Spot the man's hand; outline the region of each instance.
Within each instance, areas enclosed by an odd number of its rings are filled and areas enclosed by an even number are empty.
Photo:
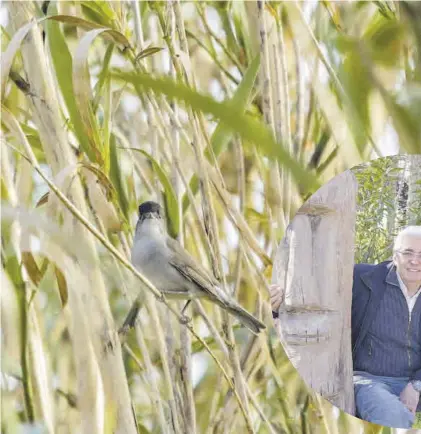
[[[283,303],[284,299],[284,295],[281,286],[276,284],[273,284],[269,286],[270,292],[270,296],[271,308],[273,312],[277,312],[281,304]]]
[[[400,395],[400,399],[403,404],[414,414],[415,414],[418,403],[420,396],[419,392],[418,392],[413,388],[412,383],[408,383],[406,387],[403,390]]]

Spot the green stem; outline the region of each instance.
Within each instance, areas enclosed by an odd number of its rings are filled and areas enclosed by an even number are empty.
[[[211,53],[211,52],[202,41],[191,32],[188,30],[186,30],[186,35],[191,38],[195,40],[195,42],[207,52],[211,57],[215,63],[227,77],[237,85],[239,84],[239,80],[232,75],[221,63],[216,56]]]
[[[213,31],[210,27],[206,19],[204,10],[203,6],[200,2],[196,4],[198,13],[207,32],[218,44],[223,50],[227,57],[231,60],[241,73],[244,73],[243,68],[241,64],[238,60],[232,53],[225,45],[222,41]]]
[[[34,406],[32,397],[29,368],[29,364],[27,351],[28,339],[28,320],[26,298],[26,286],[24,282],[20,282],[18,285],[18,296],[20,315],[20,323],[21,331],[20,336],[21,340],[20,344],[20,354],[22,373],[22,380],[25,405],[28,421],[32,424],[35,419]]]

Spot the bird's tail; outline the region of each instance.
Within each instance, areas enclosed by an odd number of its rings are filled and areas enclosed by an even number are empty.
[[[267,327],[260,321],[240,306],[230,300],[229,302],[222,302],[219,300],[215,300],[216,303],[219,304],[231,314],[237,318],[244,326],[254,333],[258,334],[262,330]]]

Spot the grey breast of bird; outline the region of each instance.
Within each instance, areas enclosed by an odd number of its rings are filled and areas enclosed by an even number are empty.
[[[153,283],[156,288],[164,292],[166,297],[177,299],[187,299],[197,295],[195,285],[184,278],[180,274],[170,263],[173,254],[164,246],[165,241],[160,239],[156,239],[150,236],[146,237],[141,236],[133,246],[131,255],[132,262],[139,270],[143,274]]]

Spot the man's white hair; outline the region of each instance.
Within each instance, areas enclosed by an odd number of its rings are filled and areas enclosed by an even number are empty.
[[[399,232],[395,239],[394,243],[394,247],[393,249],[394,251],[398,250],[401,245],[402,241],[404,237],[408,236],[416,238],[421,238],[421,226],[417,226],[413,225],[415,226],[408,226]]]

